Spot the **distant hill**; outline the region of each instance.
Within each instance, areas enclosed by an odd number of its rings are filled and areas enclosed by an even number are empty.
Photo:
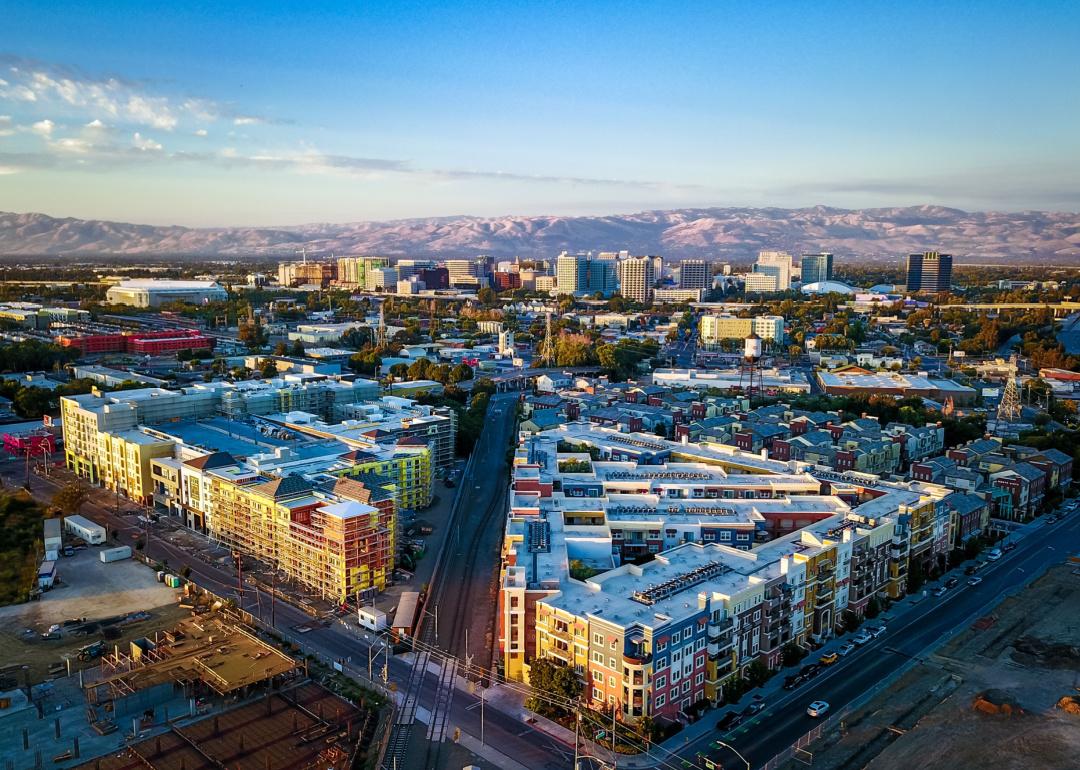
[[[564,250],[628,250],[637,254],[660,254],[672,258],[697,256],[748,261],[758,250],[831,251],[842,258],[855,255],[871,259],[898,258],[909,252],[934,249],[954,254],[961,262],[1080,264],[1080,214],[1047,212],[970,212],[936,206],[849,210],[819,206],[799,209],[763,208],[708,208],[642,212],[628,215],[565,217],[554,216],[450,217],[281,227],[189,228],[52,217],[36,213],[0,213],[0,255],[170,255],[192,257],[293,256],[301,246],[341,255],[368,254],[448,257],[487,254],[503,257],[550,257]]]

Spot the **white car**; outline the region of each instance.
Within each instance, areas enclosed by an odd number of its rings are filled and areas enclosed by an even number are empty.
[[[830,707],[828,702],[818,700],[820,701],[815,701],[809,705],[806,711],[807,715],[811,717],[820,717],[827,713]]]
[[[847,655],[856,649],[856,646],[850,642],[846,642],[837,648],[836,652],[842,657]]]
[[[858,634],[852,638],[852,642],[857,646],[861,646],[866,644],[870,642],[873,638],[870,634],[865,631],[863,631]]]
[[[988,551],[985,556],[986,560],[991,561],[995,561],[999,560],[1002,556],[1002,551],[996,548],[995,548]]]
[[[885,625],[870,627],[866,629],[866,633],[868,633],[872,638],[876,638],[884,634],[886,630]]]

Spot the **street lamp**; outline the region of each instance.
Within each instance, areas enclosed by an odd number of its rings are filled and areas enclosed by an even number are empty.
[[[726,748],[733,752],[745,765],[747,770],[751,770],[751,766],[748,760],[737,750],[731,745],[720,740],[716,740],[712,743]]]

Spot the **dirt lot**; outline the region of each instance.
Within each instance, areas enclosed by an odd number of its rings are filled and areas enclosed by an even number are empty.
[[[30,682],[41,681],[49,676],[49,667],[62,661],[63,654],[73,654],[81,647],[103,638],[109,646],[143,636],[155,629],[167,626],[188,613],[177,608],[177,591],[157,582],[154,572],[140,563],[128,560],[104,564],[99,559],[99,549],[88,548],[58,562],[58,575],[63,583],[44,593],[38,601],[0,608],[0,667],[9,672],[29,666]],[[62,625],[59,639],[46,639],[40,637],[54,624]],[[73,669],[91,664],[73,662]]]
[[[1080,572],[1069,566],[1057,566],[1017,596],[1003,601],[990,615],[957,636],[926,662],[917,666],[843,723],[843,736],[836,730],[811,747],[814,768],[911,768],[951,770],[972,767],[1030,769],[1075,768],[1080,766],[1080,716],[1054,707],[1061,697],[1080,694]],[[981,695],[981,710],[973,707]]]

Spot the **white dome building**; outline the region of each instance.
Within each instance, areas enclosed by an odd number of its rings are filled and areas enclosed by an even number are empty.
[[[829,280],[807,284],[801,287],[801,293],[813,295],[822,294],[837,293],[847,295],[855,295],[856,289],[842,282]]]

